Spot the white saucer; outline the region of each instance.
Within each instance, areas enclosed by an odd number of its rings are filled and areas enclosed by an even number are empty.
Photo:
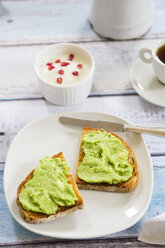
[[[165,107],[165,85],[162,84],[155,76],[152,66],[152,64],[147,64],[143,62],[139,59],[137,59],[133,65],[131,71],[131,81],[134,88],[139,95],[146,100],[156,105],[160,106]]]

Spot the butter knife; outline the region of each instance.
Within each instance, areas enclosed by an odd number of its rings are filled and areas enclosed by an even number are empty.
[[[139,126],[134,126],[120,123],[105,121],[95,120],[97,121],[90,120],[80,119],[62,116],[58,118],[60,122],[66,124],[74,125],[82,127],[87,127],[100,128],[111,131],[118,132],[125,132],[144,133],[148,133],[154,135],[165,136],[165,128],[161,127],[150,127],[150,128]]]

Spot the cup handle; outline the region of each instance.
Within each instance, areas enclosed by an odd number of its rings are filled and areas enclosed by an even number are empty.
[[[152,50],[149,48],[142,48],[139,52],[139,56],[142,61],[146,63],[152,63]],[[144,55],[148,54],[150,56],[148,58]]]

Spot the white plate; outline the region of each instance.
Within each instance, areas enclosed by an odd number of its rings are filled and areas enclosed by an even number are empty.
[[[118,193],[91,191],[81,191],[85,206],[83,210],[76,212],[63,218],[59,218],[49,222],[41,224],[29,224],[24,221],[21,216],[18,208],[16,204],[16,193],[19,185],[33,168],[37,167],[39,159],[47,155],[51,156],[61,151],[63,151],[65,157],[71,168],[71,172],[75,175],[76,163],[79,146],[81,132],[81,128],[61,124],[57,119],[63,114],[49,116],[45,118],[34,121],[24,127],[16,136],[9,150],[6,161],[4,176],[4,185],[6,198],[9,209],[11,213],[17,222],[30,231],[46,236],[71,239],[79,239],[99,237],[107,235],[121,231],[133,225],[143,216],[149,205],[152,193],[153,181],[153,173],[151,159],[143,139],[141,135],[129,133],[120,133],[119,135],[124,138],[134,151],[138,161],[139,167],[139,182],[137,188],[133,191],[129,193]],[[76,112],[72,113],[66,113],[65,116],[97,120],[101,120],[121,122],[127,122],[122,119],[108,114],[88,112]]]
[[[148,64],[143,62],[139,59],[137,59],[133,65],[131,71],[131,81],[134,88],[139,95],[147,101],[159,106],[165,107],[165,85],[162,84],[155,76],[152,66],[152,64]]]

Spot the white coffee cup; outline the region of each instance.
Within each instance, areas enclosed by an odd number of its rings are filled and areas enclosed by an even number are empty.
[[[157,53],[158,49],[164,45],[165,45],[165,39],[158,42],[154,45],[152,49],[148,48],[142,48],[139,52],[139,56],[142,61],[146,63],[152,63],[153,69],[157,78],[164,84],[165,84],[165,64],[158,58]]]

